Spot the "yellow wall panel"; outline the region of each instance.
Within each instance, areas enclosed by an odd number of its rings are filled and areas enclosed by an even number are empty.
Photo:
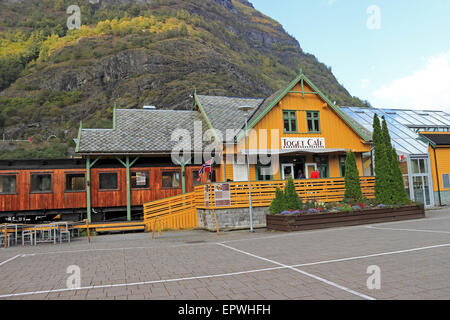
[[[441,147],[437,146],[436,149],[437,168],[438,168],[439,181],[440,191],[446,191],[450,190],[450,189],[443,189],[443,183],[442,174],[450,174],[450,146],[446,147]],[[434,191],[438,191],[438,187],[436,175],[436,168],[434,152],[433,148],[429,147],[429,150],[431,165],[433,181],[433,185]]]

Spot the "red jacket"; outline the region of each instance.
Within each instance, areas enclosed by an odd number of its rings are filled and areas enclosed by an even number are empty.
[[[311,178],[312,179],[316,179],[320,178],[320,175],[318,171],[316,169],[313,173],[312,171]]]

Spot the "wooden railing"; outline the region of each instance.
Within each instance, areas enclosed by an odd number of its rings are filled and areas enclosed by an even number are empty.
[[[147,231],[154,231],[156,227],[162,229],[169,229],[173,230],[190,229],[197,227],[198,222],[197,209],[213,209],[240,208],[249,206],[248,186],[248,182],[230,182],[231,205],[227,207],[220,206],[215,206],[214,188],[214,184],[204,185],[198,186],[194,188],[194,192],[150,202],[144,204],[144,221]],[[333,178],[331,179],[320,179],[298,180],[294,181],[297,193],[304,201],[314,199],[318,201],[329,202],[342,201],[345,193],[345,183],[344,178]],[[251,182],[252,206],[257,207],[262,207],[269,206],[275,195],[276,188],[284,189],[286,182],[284,179],[277,181],[255,181]],[[363,195],[367,198],[374,198],[374,189],[375,177],[361,177],[360,182]]]
[[[318,201],[329,202],[342,201],[345,193],[345,183],[344,178],[334,178],[332,179],[320,179],[298,180],[294,181],[297,193],[304,201],[314,199]],[[275,196],[275,192],[277,187],[283,190],[286,183],[285,179],[278,181],[255,181],[251,182],[251,190],[252,206],[258,207],[269,206]],[[230,182],[231,204],[230,208],[234,208],[249,207],[248,183],[244,182]],[[195,188],[196,200],[197,208],[204,209],[217,209],[225,207],[215,207],[214,188],[214,184],[208,185],[208,205],[205,204],[205,186],[199,186]],[[360,182],[363,195],[367,198],[374,198],[374,187],[375,177],[361,177]]]
[[[149,202],[144,204],[144,222],[146,225],[146,231],[154,231],[155,228],[175,230],[190,229],[197,227],[197,211],[195,197],[195,192],[183,194],[172,197]]]

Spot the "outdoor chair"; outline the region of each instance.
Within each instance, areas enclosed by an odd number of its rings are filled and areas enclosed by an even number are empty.
[[[57,234],[56,236],[57,226],[55,225],[45,224],[47,225],[41,225],[35,226],[35,244],[38,242],[53,242],[55,245],[56,243]]]
[[[26,237],[30,241],[30,245],[36,245],[36,234],[35,230],[31,231],[27,231],[23,230],[22,233],[22,245],[25,245]]]
[[[0,234],[0,247],[4,247],[5,245],[5,241],[7,245],[8,248],[10,245],[10,234],[8,234],[7,233],[6,238],[5,240],[5,236],[4,234]]]
[[[69,242],[70,242],[71,234],[67,223],[63,224],[58,225],[59,241],[61,245],[63,238]]]

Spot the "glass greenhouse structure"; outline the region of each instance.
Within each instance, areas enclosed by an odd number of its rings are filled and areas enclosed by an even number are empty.
[[[392,142],[400,158],[402,171],[404,176],[405,186],[410,197],[414,201],[423,203],[428,207],[434,206],[437,198],[433,188],[432,171],[432,165],[430,160],[429,147],[429,143],[420,134],[420,132],[434,132],[439,133],[446,132],[450,132],[450,114],[442,111],[426,111],[395,109],[385,109],[350,107],[340,107],[346,114],[359,123],[372,133],[373,118],[375,114],[386,119]]]

